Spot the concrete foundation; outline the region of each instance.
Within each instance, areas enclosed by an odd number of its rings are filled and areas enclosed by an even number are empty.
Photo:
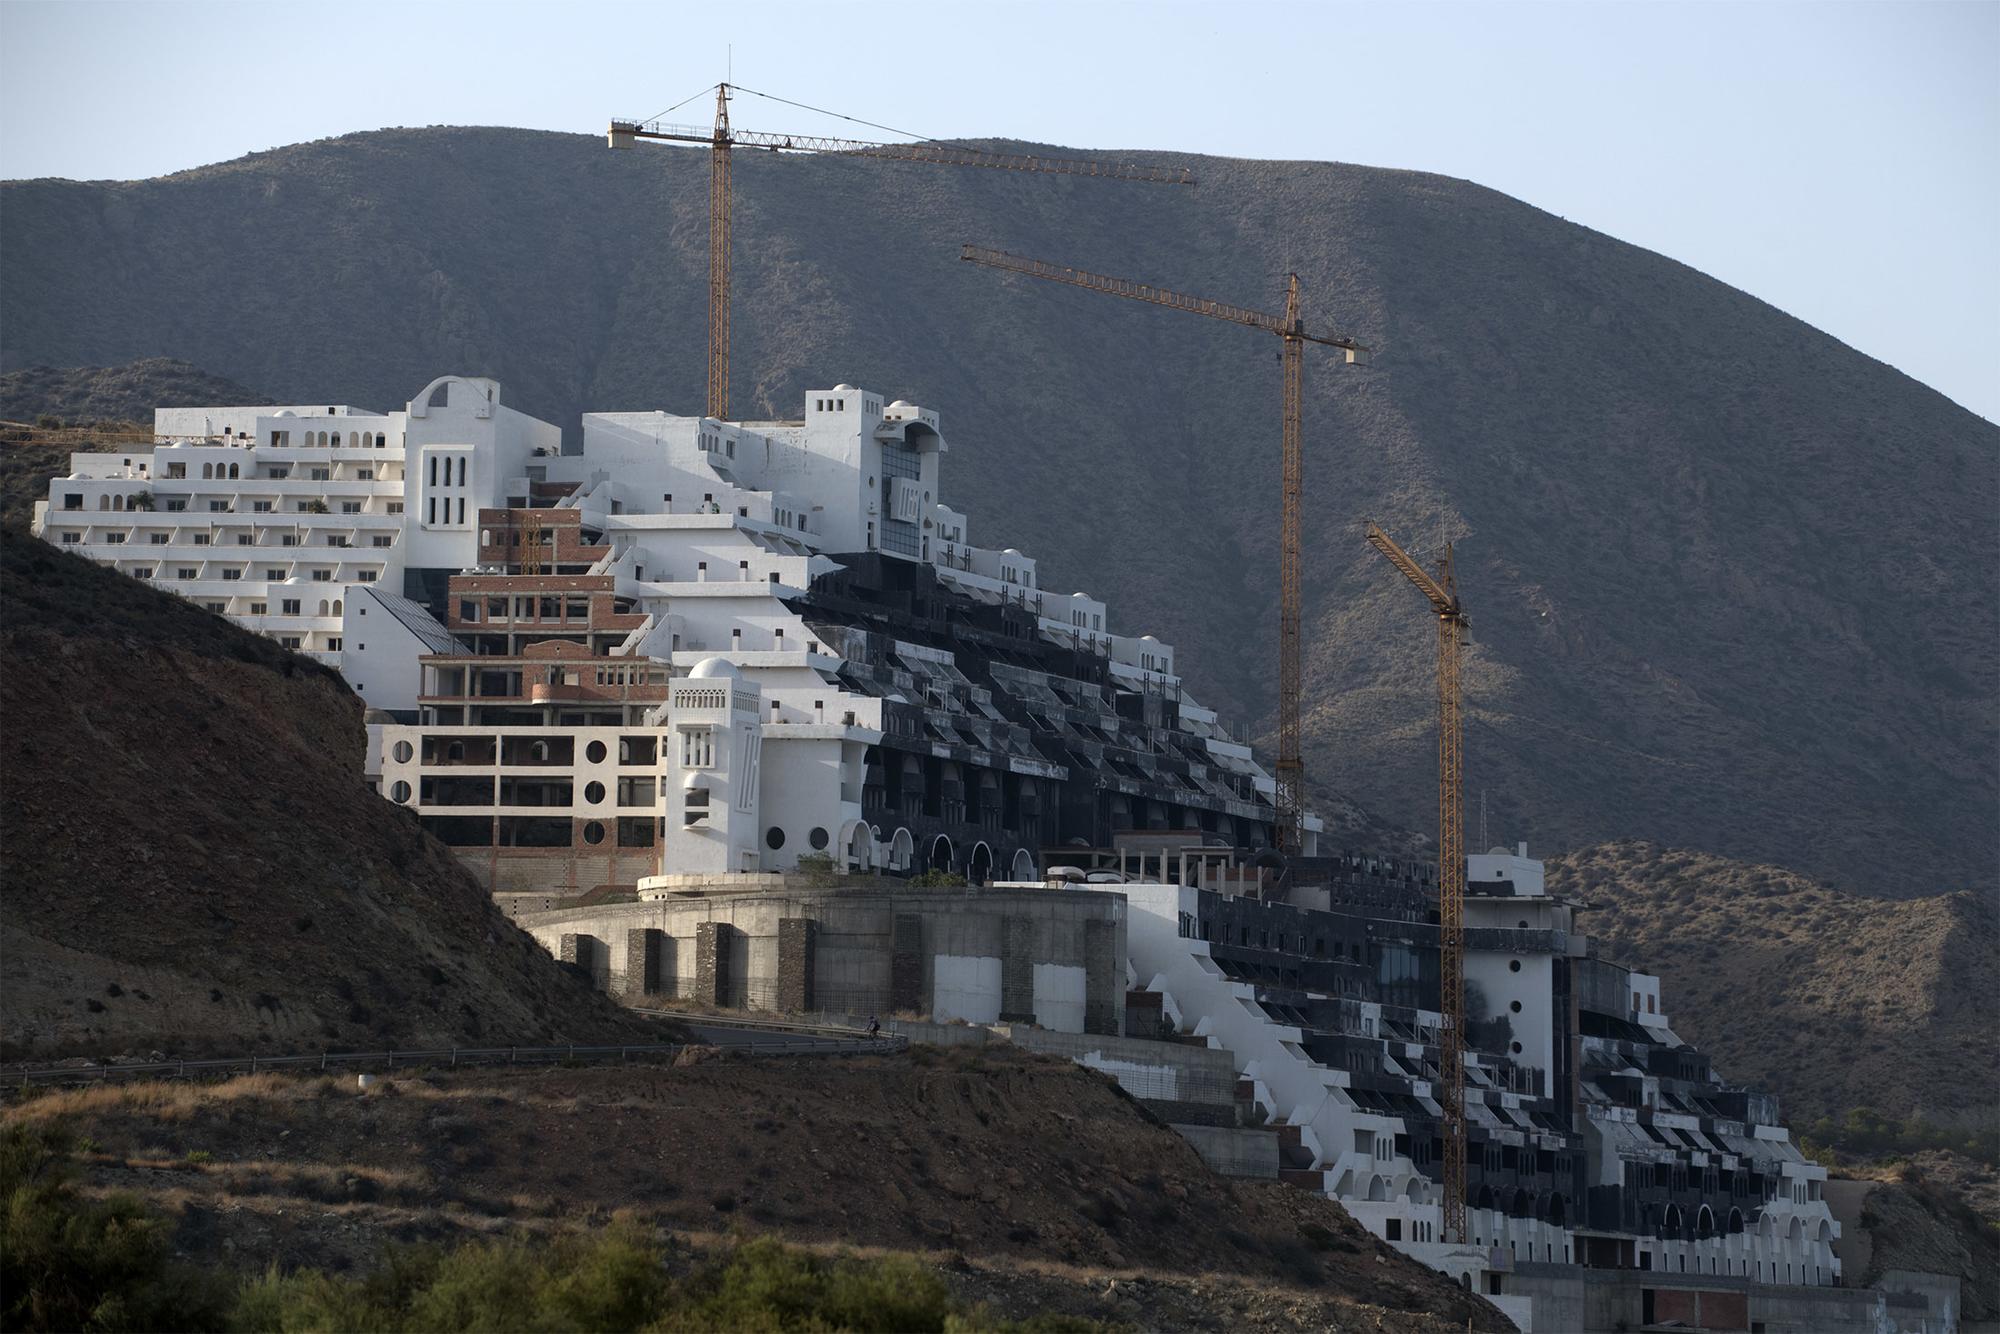
[[[1124,1025],[1125,900],[1119,895],[1042,888],[916,889],[899,880],[819,889],[774,876],[772,885],[743,889],[730,882],[680,887],[635,903],[604,904],[525,914],[518,920],[548,948],[586,967],[616,996],[676,996],[718,1006],[790,1012],[827,1011],[990,1023],[1007,1014],[1065,1032],[1100,1031],[1113,1042]]]

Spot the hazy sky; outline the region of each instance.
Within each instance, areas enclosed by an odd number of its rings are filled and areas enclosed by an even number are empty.
[[[366,3],[0,0],[0,55],[9,85],[0,113],[0,177],[136,178],[289,143],[391,125],[480,124],[600,132],[610,116],[648,117],[723,77],[732,45],[735,78],[751,87],[933,137],[1003,136],[1078,146],[1334,160],[1428,170],[1471,179],[1713,274],[1904,370],[1994,421],[2000,406],[2000,2],[1451,4],[1031,2],[594,4]],[[735,114],[744,128],[856,134],[856,128],[746,98]]]

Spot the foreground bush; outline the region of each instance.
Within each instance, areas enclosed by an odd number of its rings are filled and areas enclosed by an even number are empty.
[[[0,1329],[80,1331],[214,1329],[222,1323],[231,1295],[228,1285],[169,1260],[166,1223],[128,1196],[92,1202],[77,1195],[71,1177],[69,1140],[58,1129],[13,1124],[0,1133],[0,1195],[5,1197],[5,1217],[0,1222]]]
[[[0,1136],[0,1185],[7,1203],[0,1248],[0,1330],[229,1330],[252,1334],[346,1334],[364,1331],[420,1331],[424,1334],[625,1331],[683,1334],[720,1330],[775,1334],[785,1331],[980,1334],[1084,1334],[1101,1328],[1093,1322],[1046,1316],[1015,1324],[956,1306],[942,1278],[911,1257],[827,1258],[767,1239],[748,1242],[683,1279],[669,1277],[664,1248],[650,1233],[631,1225],[555,1238],[392,1250],[373,1272],[356,1278],[312,1270],[268,1274],[244,1285],[171,1261],[166,1222],[127,1197],[92,1202],[77,1195],[69,1175],[70,1143],[55,1129],[15,1125]]]

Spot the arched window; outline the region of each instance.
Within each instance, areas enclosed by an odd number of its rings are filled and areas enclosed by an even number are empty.
[[[203,479],[213,479],[213,464],[204,462],[202,466],[202,475]]]
[[[111,507],[113,511],[122,511],[124,508],[124,499],[122,495],[114,495],[112,498],[112,503]]]
[[[343,614],[343,599],[335,598],[332,604],[332,615],[339,616]]]
[[[239,479],[239,464],[231,463],[228,468],[228,475],[230,479]]]
[[[350,448],[360,447],[360,438],[358,432],[350,431],[348,434],[348,444]]]

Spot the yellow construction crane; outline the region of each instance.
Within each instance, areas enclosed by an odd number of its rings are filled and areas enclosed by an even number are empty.
[[[1289,274],[1285,313],[1279,316],[1185,294],[1127,279],[1111,277],[966,244],[960,259],[981,265],[1180,310],[1275,333],[1283,339],[1283,382],[1280,640],[1280,731],[1276,784],[1276,826],[1279,850],[1289,855],[1302,850],[1305,799],[1301,728],[1302,658],[1301,498],[1302,490],[1302,353],[1307,341],[1340,350],[1349,365],[1365,358],[1368,350],[1350,337],[1307,332],[1301,319],[1298,276]]]
[[[1442,1090],[1444,1161],[1443,1241],[1462,1244],[1466,1239],[1466,1126],[1464,1106],[1464,898],[1467,867],[1463,825],[1460,654],[1468,625],[1455,588],[1450,544],[1445,545],[1435,578],[1376,525],[1370,523],[1366,537],[1428,600],[1437,622],[1437,692],[1439,727],[1440,989],[1444,1031],[1441,1035],[1440,1085]]]
[[[711,129],[652,121],[611,121],[607,141],[613,149],[631,149],[640,141],[706,144],[710,149],[710,233],[707,415],[718,420],[729,420],[732,217],[731,154],[736,146],[781,153],[833,154],[942,165],[973,166],[1021,172],[1094,177],[1161,184],[1192,185],[1194,180],[1189,170],[1094,160],[994,153],[939,141],[896,143],[734,130],[729,123],[729,103],[733,85],[717,85],[715,119]]]

